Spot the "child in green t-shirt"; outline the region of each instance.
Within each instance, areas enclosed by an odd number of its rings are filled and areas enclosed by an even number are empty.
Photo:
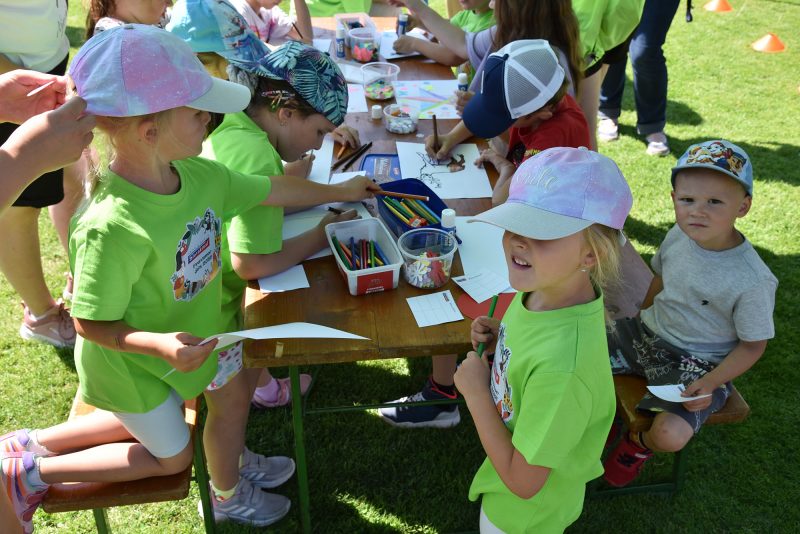
[[[472,346],[486,345],[485,353],[470,352],[455,373],[455,383],[465,398],[487,458],[474,477],[469,493],[470,500],[481,498],[480,532],[561,532],[581,514],[586,482],[603,473],[600,457],[615,411],[614,386],[608,361],[602,289],[615,279],[620,259],[621,229],[632,204],[631,191],[617,166],[609,158],[583,148],[550,148],[523,162],[513,176],[508,201],[472,219],[504,228],[503,243],[511,286],[518,291],[501,320],[480,316],[472,324]],[[490,365],[486,353],[495,353]]]
[[[287,498],[260,491],[286,481],[294,472],[294,461],[285,457],[264,458],[243,448],[249,403],[247,381],[241,373],[229,372],[241,351],[239,346],[215,353],[216,342],[203,343],[204,338],[226,330],[221,311],[220,256],[222,222],[258,204],[287,206],[336,201],[355,201],[368,197],[379,188],[363,176],[336,187],[310,183],[297,189],[297,176],[246,176],[199,157],[211,112],[238,112],[249,103],[249,92],[237,84],[212,78],[185,43],[170,33],[145,25],[126,25],[104,31],[86,42],[74,59],[69,72],[79,94],[113,145],[113,157],[90,201],[71,223],[70,260],[75,277],[74,317],[79,337],[75,357],[83,400],[103,411],[46,429],[15,431],[0,438],[0,480],[26,533],[32,531],[32,516],[51,484],[61,482],[122,481],[181,472],[193,459],[181,402],[204,392],[209,410],[203,436],[212,486],[215,517],[263,527],[283,517],[291,506]]]

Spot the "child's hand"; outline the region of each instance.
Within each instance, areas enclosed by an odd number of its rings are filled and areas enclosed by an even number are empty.
[[[430,157],[435,159],[438,161],[448,159],[450,153],[456,144],[453,139],[449,134],[441,134],[438,136],[439,146],[439,150],[436,152],[434,145],[434,135],[428,136],[425,140],[425,146],[426,152]]]
[[[455,94],[456,94],[456,100],[455,105],[457,113],[461,116],[465,107],[469,101],[475,94],[474,92],[470,91],[463,91],[457,90]]]
[[[359,201],[368,198],[373,198],[375,193],[380,192],[382,188],[365,176],[357,176],[334,186],[343,190],[341,196],[338,200],[349,202]]]
[[[295,161],[287,163],[284,168],[285,173],[293,176],[297,176],[303,178],[307,178],[313,166],[313,162],[316,156],[312,153],[310,154],[305,154],[299,159]]]
[[[500,320],[486,316],[479,316],[471,323],[471,339],[473,347],[476,351],[478,346],[481,342],[485,344],[485,349],[484,354],[490,354],[495,352],[497,335],[499,331]]]
[[[700,378],[687,386],[681,396],[688,397],[711,394],[716,388],[715,386],[706,384],[704,378]],[[691,412],[695,412],[703,410],[707,408],[711,405],[713,397],[711,396],[682,403],[685,409]]]
[[[476,397],[476,396],[489,394],[490,371],[485,351],[482,358],[478,358],[475,352],[471,351],[458,367],[454,376],[455,385],[467,401]]]
[[[487,162],[493,165],[499,172],[504,168],[509,168],[513,169],[513,164],[504,157],[491,148],[482,151],[479,156],[475,161],[475,165],[482,169],[485,163]]]
[[[406,7],[409,11],[414,12],[418,12],[421,8],[425,6],[422,0],[386,0],[391,5],[397,7]]]
[[[66,101],[67,81],[66,76],[56,76],[27,70],[19,69],[3,74],[0,78],[0,122],[11,122],[19,124],[38,114],[56,109]],[[38,90],[34,95],[27,96],[30,92]]]
[[[162,356],[162,358],[179,372],[189,372],[198,369],[212,353],[217,344],[218,340],[212,340],[211,342],[201,345],[198,344],[204,339],[184,332],[174,333],[158,334],[157,349]]]
[[[321,220],[318,224],[318,228],[322,230],[324,234],[324,229],[327,224],[346,221],[355,219],[360,217],[356,209],[350,209],[340,213],[336,213],[332,211],[326,214]]]
[[[397,38],[393,45],[394,51],[401,54],[404,54],[416,52],[415,45],[418,40],[414,37],[404,35]]]
[[[356,149],[360,144],[360,138],[357,130],[349,126],[342,125],[334,129],[331,134],[333,141],[343,145],[348,145]]]

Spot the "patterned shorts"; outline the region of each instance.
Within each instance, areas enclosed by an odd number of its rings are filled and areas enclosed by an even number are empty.
[[[649,385],[683,384],[688,385],[714,369],[715,364],[693,356],[687,352],[666,342],[654,333],[637,317],[615,321],[615,331],[608,335],[608,341],[612,372],[616,374],[627,374],[645,377]],[[686,410],[682,404],[665,401],[654,396],[648,390],[637,406],[639,410],[655,412],[669,412],[681,417],[697,432],[710,415],[724,406],[733,386],[729,382],[713,391],[711,405],[704,410],[693,412]]]
[[[207,390],[212,391],[219,389],[229,382],[240,372],[243,367],[242,357],[243,343],[239,341],[231,347],[220,352],[218,356],[218,369],[216,375],[207,388]]]

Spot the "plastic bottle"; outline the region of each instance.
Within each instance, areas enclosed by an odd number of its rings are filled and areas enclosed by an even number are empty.
[[[382,117],[382,109],[381,105],[377,104],[376,104],[371,107],[371,118],[374,120],[380,120]]]
[[[335,43],[335,53],[337,58],[344,59],[345,57],[345,29],[340,25],[336,28]]]
[[[446,209],[442,210],[440,219],[441,221],[441,229],[446,232],[450,234],[455,240],[456,236],[456,211],[447,207]]]
[[[467,73],[462,72],[458,74],[457,80],[458,86],[457,85],[458,90],[466,92],[469,86],[468,81],[468,77]]]
[[[408,13],[401,13],[398,15],[397,28],[396,34],[397,32],[398,37],[404,35],[406,32],[408,20]]]

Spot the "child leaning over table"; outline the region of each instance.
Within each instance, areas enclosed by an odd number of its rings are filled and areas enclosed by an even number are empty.
[[[463,115],[463,119],[449,134],[439,135],[440,150],[433,151],[433,135],[426,138],[426,149],[429,156],[447,161],[448,155],[457,144],[469,138],[473,132],[482,137],[492,137],[510,128],[512,145],[509,155],[515,163],[510,162],[492,150],[485,150],[476,163],[489,161],[496,166],[500,175],[493,191],[493,204],[500,204],[506,200],[511,176],[519,164],[532,155],[547,148],[561,146],[579,147],[588,145],[588,132],[584,118],[574,99],[566,93],[565,74],[550,46],[543,40],[524,40],[511,43],[490,57],[485,66],[482,91],[469,101]],[[382,419],[392,425],[410,428],[419,427],[448,428],[456,425],[461,421],[457,405],[441,404],[439,405],[386,407],[378,410]],[[423,401],[458,397],[452,379],[456,366],[457,354],[433,356],[432,361],[432,373],[420,392],[394,402]]]
[[[464,397],[487,457],[473,480],[468,496],[472,501],[481,497],[481,533],[561,532],[580,516],[586,483],[602,473],[600,457],[613,416],[615,403],[610,365],[606,360],[606,329],[602,290],[616,280],[620,258],[621,229],[633,202],[630,190],[618,167],[608,158],[584,148],[551,148],[524,162],[513,177],[508,201],[470,220],[492,224],[505,230],[502,240],[512,288],[518,291],[501,321],[482,316],[472,322],[472,346],[486,343],[486,353],[495,353],[492,365],[472,351],[455,372],[455,384]]]
[[[624,486],[635,478],[654,451],[676,452],[684,448],[710,415],[724,406],[732,388],[731,381],[745,372],[761,357],[774,331],[772,318],[777,280],[749,242],[735,227],[736,219],[746,216],[752,202],[753,173],[749,156],[738,146],[724,140],[713,140],[690,146],[672,170],[673,200],[676,220],[651,262],[655,274],[639,317],[616,321],[616,333],[609,335],[611,364],[615,374],[633,374],[644,376],[652,385],[684,384],[684,397],[711,395],[682,403],[667,402],[647,393],[638,405],[638,409],[658,412],[649,431],[626,434],[605,462],[605,479],[614,486]]]
[[[555,53],[547,41],[537,39],[514,41],[489,56],[484,68],[478,94],[471,99],[464,110],[461,121],[450,133],[439,136],[439,151],[433,151],[433,137],[426,138],[426,148],[429,154],[443,160],[455,146],[473,135],[488,139],[509,130],[508,151],[504,156],[491,148],[483,151],[475,164],[492,163],[500,173],[493,192],[493,205],[501,204],[507,197],[510,180],[515,170],[524,160],[545,149],[560,146],[570,147],[589,146],[589,131],[584,115],[574,98],[567,93],[568,81]]]

